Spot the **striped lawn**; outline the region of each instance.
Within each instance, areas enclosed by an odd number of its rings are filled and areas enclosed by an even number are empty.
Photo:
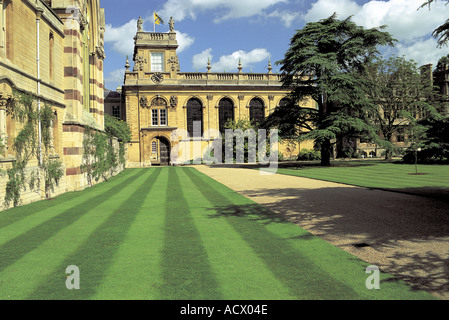
[[[298,176],[315,179],[341,183],[365,187],[407,191],[407,189],[412,192],[419,188],[423,190],[427,188],[432,188],[446,193],[449,192],[449,165],[418,165],[418,170],[419,176],[415,174],[415,166],[406,164],[370,162],[369,163],[357,162],[359,163],[350,164],[343,166],[338,163],[334,166],[329,167],[309,166],[290,168],[281,168],[277,169],[277,173]]]
[[[365,271],[368,264],[279,217],[192,168],[180,167],[163,167],[143,169],[128,169],[118,176],[84,191],[68,193],[52,199],[0,212],[0,299],[150,299],[154,300],[241,299],[279,300],[302,299],[432,299],[433,297],[423,292],[411,290],[408,286],[381,272],[380,290],[367,290],[365,282],[369,275]],[[67,275],[65,271],[68,265],[77,265],[80,271],[80,290],[68,290],[65,285]]]

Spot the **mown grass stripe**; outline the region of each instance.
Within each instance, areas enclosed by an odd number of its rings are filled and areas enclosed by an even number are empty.
[[[204,197],[199,189],[209,188],[211,183],[218,183],[209,180],[199,186],[195,185],[186,174],[185,170],[181,170],[179,175],[183,182],[185,197],[190,208],[198,230],[203,240],[204,246],[208,254],[213,271],[216,275],[222,291],[223,299],[231,299],[235,300],[246,299],[264,300],[269,299],[295,299],[278,279],[274,277],[272,272],[247,244],[237,231],[226,221],[226,217],[220,216],[216,209],[220,204],[212,199]],[[240,198],[237,193],[233,193],[234,197]]]
[[[204,248],[201,238],[193,220],[189,206],[184,196],[182,186],[178,174],[178,170],[183,170],[183,168],[169,168],[169,177],[167,187],[166,212],[165,219],[165,243],[162,255],[162,261],[161,266],[162,270],[163,284],[160,290],[160,299],[221,299],[221,294],[219,285],[212,271],[207,253]]]
[[[120,193],[102,204],[101,210],[94,210],[82,216],[75,222],[59,231],[50,238],[42,243],[39,247],[28,253],[0,273],[0,299],[4,298],[15,299],[24,299],[28,296],[39,286],[43,279],[47,279],[56,265],[61,264],[65,258],[77,250],[78,246],[82,244],[109,216],[118,207],[128,199],[124,194],[128,195],[134,191],[135,186],[131,184],[124,187]],[[83,192],[87,194],[90,190],[88,189]],[[64,270],[58,270],[61,275]],[[138,183],[137,178],[135,183]]]
[[[67,209],[68,200],[73,206],[95,195],[97,189],[101,189],[107,187],[111,187],[117,183],[117,179],[121,179],[132,173],[127,170],[115,176],[110,178],[107,185],[99,184],[95,185],[89,189],[89,193],[79,191],[67,192],[52,198],[39,201],[30,204],[8,209],[4,211],[0,212],[0,229],[4,228],[28,217],[33,215],[34,216],[40,214],[45,214],[50,211],[55,211]],[[29,210],[29,205],[32,205],[33,210]]]
[[[289,223],[279,221],[279,217],[260,206],[249,201],[245,204],[235,205],[227,196],[216,189],[212,182],[207,189],[201,187],[208,178],[191,167],[186,173],[207,199],[212,199],[221,205],[216,207],[217,212],[226,219],[254,251],[265,263],[275,276],[290,292],[294,296],[300,299],[356,299],[358,296],[352,288],[336,280],[323,271],[299,251],[294,249],[286,240],[279,237],[267,230],[263,224],[272,222],[281,223]]]
[[[118,185],[126,177],[131,176],[128,171],[117,176],[105,183],[99,184],[81,191],[79,191],[59,196],[51,201],[41,201],[37,203],[33,203],[25,206],[11,209],[3,213],[0,213],[0,223],[5,220],[9,221],[0,232],[0,246],[11,240],[21,234],[25,234],[34,228],[65,212],[71,208],[79,206],[84,202],[97,196],[98,196],[106,190]],[[17,220],[13,220],[12,216],[18,212],[20,213],[23,211],[28,212],[27,216]],[[48,209],[39,210],[35,212],[33,208],[37,205],[41,209],[43,204],[51,205]],[[57,202],[57,206],[51,206],[52,202]],[[0,248],[0,258],[2,253]],[[15,209],[20,209],[19,211]]]
[[[124,203],[109,216],[74,253],[67,257],[63,263],[58,267],[54,271],[27,299],[33,299],[44,296],[48,299],[88,299],[96,293],[97,288],[101,283],[106,270],[113,261],[115,252],[121,244],[129,227],[137,214],[148,192],[160,174],[161,170],[143,171],[145,169],[139,169],[142,173],[134,183],[138,181],[145,180],[133,189],[135,190]],[[82,286],[80,290],[68,290],[65,286],[64,276],[65,268],[70,265],[77,265],[82,276]]]
[[[129,228],[126,237],[122,242],[116,253],[114,261],[105,273],[104,278],[95,295],[90,298],[94,299],[117,299],[118,296],[124,299],[140,299],[153,300],[158,299],[159,290],[162,286],[161,254],[163,249],[164,239],[165,201],[167,192],[166,188],[168,180],[168,169],[154,167],[143,169],[148,171],[155,170],[162,170],[157,179],[149,190],[133,222]]]
[[[110,188],[105,188],[102,193],[91,198],[58,214],[50,219],[33,228],[25,233],[22,233],[16,237],[5,243],[0,248],[0,272],[29,252],[39,247],[45,241],[50,238],[60,230],[68,226],[76,221],[83,215],[91,211],[116,194],[125,186],[131,183],[136,179],[136,175],[132,175],[120,183]]]

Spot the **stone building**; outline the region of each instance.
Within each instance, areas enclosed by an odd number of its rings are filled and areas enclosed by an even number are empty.
[[[279,75],[272,72],[271,64],[268,65],[267,73],[243,73],[241,63],[237,67],[235,73],[215,73],[208,62],[206,72],[181,72],[176,50],[178,46],[173,20],[170,19],[170,31],[166,33],[144,32],[139,23],[135,39],[135,45],[133,58],[134,64],[132,68],[127,59],[122,94],[126,108],[126,119],[132,131],[132,139],[128,147],[128,166],[146,166],[170,163],[170,154],[180,158],[181,162],[200,159],[221,133],[227,120],[248,119],[255,122],[260,121],[282,103],[289,91],[281,87]],[[280,145],[279,150],[287,157],[295,157],[298,153],[298,145]],[[312,144],[304,143],[301,147],[311,148]],[[306,106],[314,107],[311,100]]]
[[[115,117],[120,120],[125,121],[126,121],[126,114],[122,99],[121,91],[121,87],[120,87],[115,91],[105,89],[104,92],[104,113],[112,116]]]
[[[50,106],[56,117],[52,124],[52,157],[62,161],[64,168],[64,176],[54,194],[81,189],[86,186],[86,176],[81,172],[83,132],[86,125],[99,130],[104,130],[103,61],[105,57],[103,46],[105,26],[104,11],[100,6],[100,0],[0,0],[0,86],[0,134],[3,141],[7,141],[5,150],[0,157],[3,171],[7,169],[16,159],[12,144],[21,127],[21,123],[8,113],[8,104],[14,99],[14,92],[25,93],[32,96],[38,109],[44,105]],[[38,199],[42,196],[35,192],[23,193],[23,204]],[[3,177],[0,187],[0,197],[2,197],[7,178]],[[30,170],[37,165],[37,159],[33,159],[29,162]]]

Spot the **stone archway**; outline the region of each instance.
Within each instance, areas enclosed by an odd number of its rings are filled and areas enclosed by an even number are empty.
[[[162,136],[156,138],[159,140],[159,154],[160,164],[161,166],[166,165],[170,165],[170,142],[164,137],[160,137]]]

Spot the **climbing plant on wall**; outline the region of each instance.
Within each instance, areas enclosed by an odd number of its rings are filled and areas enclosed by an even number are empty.
[[[8,179],[6,186],[4,202],[7,207],[12,203],[15,206],[19,205],[22,191],[26,191],[27,187],[31,190],[39,192],[42,181],[46,197],[48,198],[51,190],[59,181],[63,174],[62,164],[59,160],[50,158],[50,152],[52,136],[51,131],[53,120],[55,116],[50,106],[44,103],[41,108],[37,108],[36,98],[30,94],[14,91],[14,97],[9,105],[7,111],[21,126],[20,130],[15,137],[10,137],[13,141],[12,146],[15,156],[15,160],[6,172]],[[30,159],[36,159],[38,162],[37,170],[27,169]],[[39,140],[39,125],[41,129],[41,137]]]

